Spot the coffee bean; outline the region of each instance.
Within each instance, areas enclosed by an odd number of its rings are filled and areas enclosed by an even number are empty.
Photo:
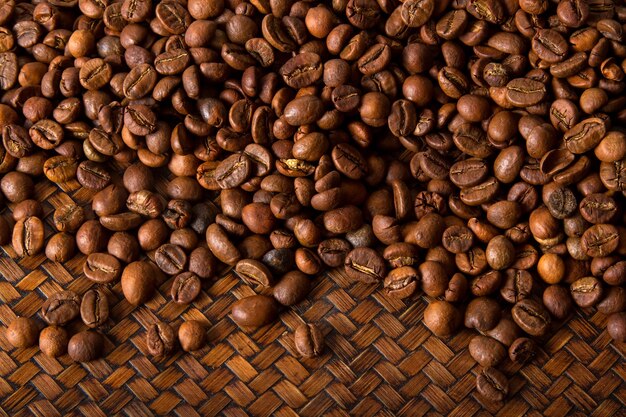
[[[146,261],[137,261],[127,265],[122,272],[121,283],[123,294],[127,301],[133,305],[139,305],[149,300],[153,294],[157,280],[157,273],[156,266]]]
[[[202,348],[206,341],[206,330],[204,325],[202,322],[195,320],[189,320],[182,323],[178,331],[178,336],[179,342],[183,350],[187,352],[197,350]]]
[[[174,330],[169,324],[161,322],[156,322],[149,326],[146,336],[146,343],[148,351],[152,356],[161,357],[168,355],[173,351],[175,344],[176,336]]]
[[[99,358],[104,350],[104,340],[100,333],[88,330],[80,332],[71,337],[69,341],[67,351],[72,360],[76,362],[89,362]]]
[[[12,240],[12,246],[19,257],[30,256],[36,255],[38,253],[43,249],[44,243],[44,227],[42,221],[37,217],[30,216],[20,220],[16,223],[13,229]]]
[[[534,358],[536,354],[537,348],[535,342],[531,339],[522,337],[517,339],[513,342],[509,348],[509,357],[511,361],[516,362],[522,364],[526,363]]]
[[[288,61],[281,67],[279,72],[286,84],[295,89],[305,87],[314,83],[322,77],[323,69],[322,63],[320,58],[316,53],[304,52],[295,56]]]
[[[281,305],[288,306],[297,304],[303,300],[307,296],[311,289],[312,285],[312,280],[302,272],[298,271],[291,271],[282,276],[273,288],[273,296]]]
[[[155,251],[155,262],[160,269],[167,274],[172,275],[180,273],[184,270],[187,262],[187,256],[179,246],[171,244],[163,244]]]
[[[426,308],[424,312],[424,323],[437,337],[449,337],[453,335],[462,321],[461,313],[450,303],[446,301],[437,301],[437,300],[430,303]]]
[[[602,297],[603,291],[601,283],[594,277],[584,277],[573,282],[570,287],[571,295],[575,303],[581,307],[589,307],[598,303]]]
[[[65,325],[78,316],[80,311],[80,299],[78,295],[72,291],[61,291],[54,294],[47,299],[42,306],[41,311],[41,316],[48,324],[55,325]]]
[[[323,335],[318,326],[311,324],[302,324],[297,327],[294,333],[294,341],[296,349],[303,357],[309,358],[319,356],[324,348],[324,342]]]
[[[104,284],[114,282],[120,278],[122,271],[122,267],[118,259],[111,255],[103,253],[92,253],[88,255],[83,268],[83,272],[88,279],[100,284]]]
[[[494,368],[489,367],[484,369],[482,373],[476,379],[477,388],[478,392],[490,401],[503,401],[506,397],[508,395],[509,385],[507,378],[503,373]]]
[[[185,272],[176,276],[171,288],[171,297],[174,302],[180,304],[188,304],[197,298],[201,290],[201,282],[198,276],[191,272]]]
[[[69,339],[68,333],[64,328],[56,326],[50,326],[43,329],[39,335],[39,349],[47,356],[53,358],[59,357],[66,353]]]
[[[15,348],[26,348],[34,345],[37,341],[39,334],[39,329],[36,323],[33,319],[24,317],[18,317],[10,323],[6,330],[6,338]]]
[[[472,338],[469,345],[469,351],[471,356],[483,367],[490,367],[495,366],[502,362],[507,354],[505,347],[498,341],[490,337],[479,335]]]
[[[78,182],[84,187],[89,189],[98,191],[104,189],[111,181],[111,175],[103,165],[90,161],[83,161],[78,165],[76,175]]]
[[[369,248],[356,248],[349,252],[346,257],[344,262],[346,274],[354,280],[361,281],[368,284],[380,283],[384,279],[386,269],[383,258],[375,251]]]
[[[472,300],[468,305],[465,314],[465,326],[469,328],[475,328],[480,331],[486,331],[494,328],[500,320],[501,312],[498,303],[493,299],[486,297],[480,297]]]
[[[278,304],[274,299],[263,295],[253,295],[241,299],[234,303],[232,307],[232,317],[236,324],[245,327],[260,327],[270,323],[275,320],[278,315]]]
[[[391,297],[402,299],[409,297],[414,294],[417,288],[419,279],[420,279],[418,272],[413,268],[409,266],[401,266],[403,267],[396,268],[390,271],[385,278],[382,286]]]
[[[539,337],[544,335],[547,331],[551,322],[549,314],[541,304],[531,299],[524,299],[515,304],[512,310],[512,316],[517,325],[528,334]]]
[[[83,323],[89,327],[92,328],[98,327],[106,323],[109,317],[109,304],[106,296],[101,290],[89,290],[83,295],[80,307],[80,313]]]
[[[243,279],[247,284],[254,287],[258,286],[269,287],[273,281],[273,276],[267,267],[262,263],[256,260],[250,259],[242,259],[235,265],[235,271],[239,277]]]
[[[595,257],[599,257],[608,255],[616,249],[619,243],[619,235],[617,229],[612,224],[596,224],[585,231],[581,238],[581,243],[583,250],[585,250],[588,256]]]

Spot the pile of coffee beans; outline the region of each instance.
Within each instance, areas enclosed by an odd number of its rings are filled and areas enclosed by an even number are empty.
[[[0,218],[0,244],[11,243],[18,258],[44,253],[52,261],[65,262],[78,253],[85,255],[84,275],[98,287],[81,296],[66,290],[49,298],[40,314],[50,326],[40,334],[41,350],[55,356],[66,348],[74,360],[89,361],[102,353],[102,334],[90,329],[69,337],[62,327],[79,315],[87,328],[98,328],[107,322],[110,308],[101,288],[121,282],[122,295],[134,306],[149,302],[158,286],[171,279],[171,302],[189,305],[226,265],[259,294],[238,300],[232,307],[232,319],[242,327],[257,327],[273,322],[284,308],[304,301],[323,270],[340,267],[353,281],[378,286],[391,298],[428,297],[423,323],[437,336],[450,337],[464,326],[477,332],[468,349],[485,371],[477,379],[477,391],[496,402],[507,395],[507,377],[495,368],[507,358],[521,363],[532,358],[538,342],[549,336],[556,322],[567,320],[577,306],[606,313],[608,334],[618,342],[626,342],[626,214],[623,210],[626,185],[626,34],[626,7],[621,0],[168,0],[46,0],[29,3],[6,0],[0,6],[0,122],[3,146],[0,150],[0,189],[13,219]],[[35,184],[44,178],[60,185],[76,184],[95,193],[90,206],[62,205],[44,220],[42,204],[35,200]],[[176,348],[175,329],[160,321],[147,330],[147,352],[160,357]],[[321,353],[323,333],[316,325],[304,325],[295,332],[296,349],[305,358]],[[197,350],[207,342],[203,323],[188,320],[177,332],[184,351]],[[37,333],[30,319],[19,319],[9,327],[9,338],[17,347],[33,344]],[[165,190],[155,189],[156,178],[167,177]],[[58,232],[47,237],[46,221]]]

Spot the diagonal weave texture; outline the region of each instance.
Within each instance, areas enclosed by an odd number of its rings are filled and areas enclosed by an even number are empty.
[[[123,299],[119,283],[109,288],[112,318],[102,332],[106,337],[105,358],[88,364],[73,363],[67,355],[55,360],[44,356],[37,347],[14,350],[5,339],[4,328],[0,331],[0,416],[150,416],[154,415],[201,416],[418,416],[626,416],[626,346],[613,344],[605,330],[606,318],[592,310],[580,312],[547,340],[540,356],[524,368],[507,362],[503,369],[510,377],[510,397],[502,404],[488,403],[475,392],[475,377],[481,370],[466,350],[473,333],[465,331],[446,341],[433,336],[421,322],[426,300],[418,298],[403,302],[389,298],[377,288],[351,283],[341,271],[333,271],[317,279],[315,288],[306,301],[282,314],[279,322],[252,332],[241,331],[229,317],[231,303],[254,292],[231,273],[207,286],[192,306],[182,307],[169,302],[170,279],[160,284],[158,294],[146,305],[135,309]],[[36,317],[44,299],[63,288],[82,294],[94,285],[82,275],[83,255],[63,265],[47,260],[44,255],[19,260],[9,244],[0,253],[0,323],[6,327],[17,315]],[[180,351],[158,363],[145,355],[145,326],[159,319],[178,327],[183,320],[195,319],[207,322],[209,342],[205,348],[189,355]],[[80,189],[77,183],[66,184],[62,190],[47,182],[36,185],[36,198],[43,202],[48,236],[52,235],[51,216],[54,208],[72,201],[87,205],[93,193]],[[322,357],[312,359],[297,358],[292,339],[293,329],[303,321],[319,323],[326,335],[327,347]],[[69,332],[81,329],[81,323],[74,323]],[[165,181],[160,181],[156,189],[164,191]]]

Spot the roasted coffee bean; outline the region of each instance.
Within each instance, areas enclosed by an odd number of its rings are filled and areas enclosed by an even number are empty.
[[[515,304],[512,309],[512,316],[517,325],[528,334],[539,337],[544,335],[547,331],[551,322],[549,314],[541,304],[531,299],[524,299]]]
[[[44,226],[41,220],[37,217],[30,216],[20,220],[16,223],[13,229],[12,240],[12,246],[19,257],[32,256],[37,254],[43,249],[44,243]]]
[[[133,305],[139,305],[149,300],[154,292],[158,276],[156,266],[148,261],[137,261],[127,265],[122,272],[121,281],[121,285],[124,296],[129,303]]]
[[[160,269],[167,274],[172,275],[178,274],[182,272],[186,266],[187,262],[187,256],[180,246],[172,244],[163,244],[155,251],[155,262]]]
[[[104,284],[114,282],[120,278],[122,271],[122,267],[118,259],[111,255],[103,253],[92,253],[88,255],[83,268],[83,272],[88,279],[100,284]]]
[[[472,300],[468,305],[465,314],[465,326],[469,328],[475,328],[480,331],[487,331],[492,329],[496,326],[500,319],[501,315],[500,307],[496,301],[487,297],[480,297]]]
[[[273,277],[269,269],[262,262],[252,259],[242,259],[235,265],[235,271],[239,277],[243,279],[247,284],[254,287],[258,286],[269,287],[273,282]]]
[[[574,306],[573,300],[571,295],[567,288],[559,285],[550,285],[544,290],[542,298],[543,304],[553,317],[557,319],[562,320],[568,317],[572,313]]]
[[[278,315],[278,304],[273,298],[262,295],[253,295],[241,299],[234,303],[232,307],[232,318],[239,326],[248,327],[261,327],[274,321]]]
[[[180,304],[188,304],[194,301],[200,293],[201,289],[201,282],[198,276],[192,272],[185,272],[176,276],[171,288],[171,297],[174,302]]]
[[[78,316],[80,311],[80,297],[72,291],[61,291],[50,296],[43,304],[41,310],[41,316],[49,325],[64,325],[68,323]]]
[[[315,357],[320,355],[324,348],[324,340],[323,335],[319,328],[313,324],[302,324],[297,327],[294,333],[294,342],[296,349],[301,356],[308,358]]]
[[[361,281],[368,284],[380,283],[384,279],[386,269],[383,258],[375,251],[369,248],[356,248],[349,252],[346,257],[344,262],[346,274],[354,280]]]
[[[39,348],[46,356],[54,358],[61,356],[66,353],[69,339],[68,333],[64,328],[56,326],[50,326],[43,329],[39,335]]]
[[[477,389],[480,394],[490,401],[497,402],[503,401],[506,397],[508,395],[509,385],[507,378],[503,373],[494,368],[489,367],[484,369],[482,373],[476,378]]]
[[[10,323],[6,330],[6,337],[10,344],[17,348],[26,348],[36,344],[39,334],[39,329],[36,322],[33,319],[25,317],[18,317]]]
[[[514,362],[522,364],[526,363],[531,360],[536,356],[537,351],[537,347],[535,343],[532,339],[522,337],[517,339],[513,342],[509,348],[509,358]]]
[[[419,279],[420,279],[418,272],[413,268],[409,266],[404,266],[397,268],[390,271],[385,278],[382,286],[391,297],[402,299],[409,297],[414,294],[417,288]]]
[[[596,277],[584,277],[573,282],[570,287],[571,295],[576,304],[581,307],[588,307],[593,306],[599,302],[602,296],[603,292],[602,286]]]
[[[104,347],[104,340],[100,333],[88,330],[80,332],[71,337],[69,341],[67,351],[72,360],[79,362],[89,362],[99,358],[103,351]]]
[[[181,324],[178,331],[178,339],[182,349],[187,352],[197,350],[202,348],[206,341],[206,330],[204,324],[197,320],[188,320]]]
[[[507,352],[503,344],[493,338],[481,335],[479,335],[472,338],[469,345],[469,350],[470,354],[481,366],[486,367],[496,366],[503,361],[507,354]]]
[[[288,306],[297,304],[303,300],[307,296],[311,289],[312,285],[311,279],[303,273],[299,271],[291,271],[282,276],[273,288],[273,296],[281,305]]]
[[[606,256],[613,252],[617,247],[619,243],[619,234],[617,228],[610,224],[596,224],[585,231],[581,238],[581,245],[586,254],[591,257],[597,257]]]
[[[528,298],[531,294],[533,287],[533,277],[528,271],[517,269],[507,269],[505,272],[505,278],[500,291],[502,298],[509,303],[516,303],[521,300]]]
[[[460,311],[452,304],[446,301],[441,301],[435,300],[428,305],[424,311],[424,323],[437,337],[449,337],[453,335],[463,320]]]
[[[146,344],[149,354],[153,356],[160,357],[166,356],[174,350],[176,337],[174,330],[169,324],[161,322],[157,322],[149,326],[146,336]]]
[[[101,290],[89,290],[83,295],[80,307],[80,313],[83,323],[89,327],[92,328],[98,327],[106,323],[109,317],[109,304],[106,296]]]
[[[76,176],[79,183],[84,187],[89,189],[98,191],[104,189],[111,181],[111,175],[105,167],[93,161],[83,161],[77,166]]]

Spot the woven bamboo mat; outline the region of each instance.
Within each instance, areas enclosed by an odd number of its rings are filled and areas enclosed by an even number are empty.
[[[475,377],[481,370],[466,350],[473,333],[465,331],[448,340],[437,339],[421,322],[426,300],[421,298],[402,301],[390,299],[377,288],[351,283],[341,271],[333,271],[317,279],[315,288],[306,301],[281,315],[280,321],[253,332],[242,332],[229,317],[232,302],[254,292],[230,273],[206,287],[197,301],[185,308],[167,301],[171,279],[161,283],[158,294],[146,305],[135,309],[123,299],[119,283],[110,288],[112,318],[102,332],[106,336],[105,358],[88,364],[73,363],[67,355],[55,360],[44,356],[37,347],[13,350],[0,329],[0,416],[150,416],[154,415],[193,416],[446,416],[626,416],[626,346],[613,344],[605,330],[606,318],[592,310],[580,312],[547,340],[539,357],[523,368],[508,362],[502,368],[510,377],[510,397],[502,404],[488,403],[475,391]],[[65,287],[81,294],[94,285],[82,275],[83,256],[78,256],[63,265],[47,260],[44,255],[19,260],[9,244],[0,253],[0,323],[6,327],[17,315],[37,317],[42,303],[50,295]],[[209,342],[202,350],[189,354],[180,351],[159,362],[145,355],[145,326],[158,319],[178,325],[184,320],[195,319],[207,322]],[[72,201],[87,205],[93,193],[80,189],[77,183],[68,183],[61,190],[46,181],[36,186],[36,198],[45,203],[47,237],[53,233],[51,218],[54,208]],[[319,323],[326,335],[327,348],[320,358],[302,359],[296,355],[292,338],[294,328],[303,321]],[[160,180],[156,189],[164,191],[165,182]],[[69,331],[79,330],[82,324],[76,323]]]

